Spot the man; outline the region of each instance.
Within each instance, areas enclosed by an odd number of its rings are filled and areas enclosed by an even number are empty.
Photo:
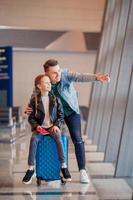
[[[52,91],[55,96],[59,97],[62,103],[64,112],[64,116],[65,121],[70,133],[71,137],[72,140],[75,147],[75,152],[78,165],[78,167],[80,174],[80,182],[83,183],[89,183],[89,179],[85,168],[85,154],[84,143],[82,139],[81,132],[81,121],[80,116],[79,107],[76,90],[74,89],[73,82],[95,82],[93,81],[109,82],[110,80],[109,76],[107,75],[100,75],[85,73],[81,74],[76,72],[76,73],[70,71],[66,69],[62,71],[57,60],[51,59],[46,61],[44,65],[43,64],[45,74],[50,78],[52,85]],[[30,111],[29,107],[25,110],[30,113]]]

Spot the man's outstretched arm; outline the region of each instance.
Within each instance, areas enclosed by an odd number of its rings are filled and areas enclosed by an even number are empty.
[[[97,74],[85,73],[81,73],[68,71],[67,76],[69,80],[69,81],[80,82],[93,82],[97,81],[104,82],[110,82],[110,78],[108,74]]]

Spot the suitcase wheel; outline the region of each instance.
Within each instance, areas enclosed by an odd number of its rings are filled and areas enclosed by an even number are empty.
[[[37,177],[37,181],[35,182],[37,182],[37,186],[41,186],[41,178]]]
[[[61,179],[61,184],[64,185],[66,184],[66,182],[63,178],[62,176]]]

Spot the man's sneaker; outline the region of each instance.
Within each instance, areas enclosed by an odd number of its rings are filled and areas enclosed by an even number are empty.
[[[26,184],[30,184],[32,182],[32,178],[34,174],[34,170],[30,170],[28,169],[22,181],[22,182]]]
[[[87,174],[86,170],[82,169],[81,171],[80,169],[80,182],[83,183],[90,183],[90,181]]]
[[[61,168],[62,173],[65,180],[67,181],[71,181],[71,176],[68,170],[68,168]]]

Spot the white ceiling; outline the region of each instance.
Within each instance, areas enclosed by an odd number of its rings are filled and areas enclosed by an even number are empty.
[[[0,28],[23,29],[41,30],[68,31],[72,31],[95,32],[100,32],[101,30],[102,19],[104,11],[105,1],[107,0],[0,0]]]

